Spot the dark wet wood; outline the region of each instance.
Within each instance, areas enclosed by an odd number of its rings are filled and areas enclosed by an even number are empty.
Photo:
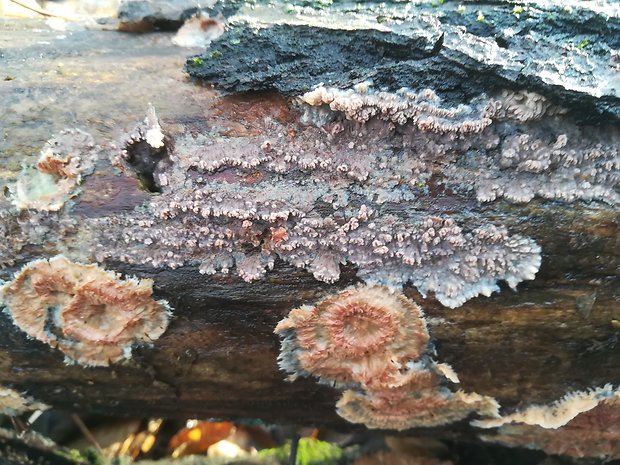
[[[254,417],[272,421],[348,427],[335,413],[334,405],[339,392],[305,378],[289,384],[276,364],[280,344],[273,327],[294,307],[317,300],[356,282],[355,270],[343,267],[343,278],[335,285],[320,283],[309,274],[281,263],[263,279],[249,284],[234,276],[202,276],[196,267],[188,266],[173,270],[108,262],[105,266],[126,274],[154,278],[156,297],[169,299],[175,316],[168,330],[151,348],[137,349],[133,361],[108,368],[87,368],[65,365],[61,353],[36,340],[31,340],[11,324],[7,315],[0,314],[0,384],[26,391],[34,398],[59,408],[126,415],[229,418]],[[517,293],[505,287],[500,294],[473,299],[458,309],[447,309],[431,298],[424,299],[412,288],[405,292],[420,304],[427,315],[437,360],[451,364],[459,375],[462,389],[496,397],[504,407],[556,400],[569,391],[620,382],[620,343],[617,265],[618,257],[619,217],[612,207],[603,204],[561,205],[544,202],[532,202],[524,208],[503,204],[476,213],[487,218],[500,216],[513,232],[534,238],[544,248],[543,265],[535,280],[520,284]],[[104,170],[84,185],[85,192],[71,214],[77,219],[124,211],[149,194],[139,190],[138,183],[125,178],[108,178]],[[109,196],[102,200],[91,193],[110,179]],[[467,199],[453,198],[457,204]]]
[[[119,415],[183,417],[260,418],[267,421],[335,426],[342,429],[362,428],[348,424],[334,413],[339,392],[307,378],[288,383],[276,363],[280,343],[272,329],[293,307],[316,301],[356,282],[355,269],[343,268],[342,278],[335,286],[316,281],[310,274],[280,263],[262,280],[249,284],[234,276],[202,276],[196,267],[187,266],[174,270],[109,262],[106,267],[126,274],[155,279],[155,297],[169,299],[175,316],[167,332],[150,348],[136,349],[132,361],[107,368],[88,368],[64,364],[62,353],[28,337],[12,324],[8,316],[0,313],[0,384],[25,392],[36,399],[61,409]],[[522,207],[500,201],[481,207],[473,198],[446,193],[425,205],[432,212],[457,212],[456,219],[480,216],[487,221],[508,226],[509,231],[533,238],[543,249],[542,267],[534,281],[520,284],[517,293],[505,287],[497,295],[475,298],[454,311],[444,307],[430,297],[424,300],[414,289],[406,289],[407,295],[419,303],[427,315],[437,360],[451,364],[461,379],[461,389],[495,397],[505,408],[556,400],[568,392],[610,383],[620,385],[620,316],[618,266],[620,262],[620,216],[614,206],[601,203],[571,203],[533,201]],[[109,166],[103,166],[82,186],[84,191],[71,213],[75,219],[127,212],[153,194],[140,190],[137,180],[117,176]],[[187,126],[201,125],[202,100],[210,92],[177,79],[176,92],[192,103],[176,121]],[[250,103],[238,102],[238,111],[246,115],[245,123],[230,122],[230,135],[255,134]],[[462,423],[432,431],[447,437],[470,437],[477,433]],[[148,96],[142,96],[121,122],[140,120]],[[29,149],[35,153],[54,128],[43,127]],[[174,57],[165,62],[164,76],[178,76],[169,70],[183,60]],[[14,171],[20,151],[7,151],[8,167]],[[273,107],[278,118],[289,118],[287,108]],[[40,256],[26,252],[17,265]],[[102,121],[87,119],[92,127],[102,127]],[[229,114],[214,114],[214,118],[231,119]],[[13,131],[21,122],[11,120]]]

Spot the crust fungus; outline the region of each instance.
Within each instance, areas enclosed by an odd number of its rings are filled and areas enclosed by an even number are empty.
[[[171,312],[168,302],[152,300],[152,280],[122,279],[115,273],[103,270],[96,265],[85,265],[72,262],[63,256],[57,256],[48,260],[37,260],[29,263],[9,282],[0,288],[0,296],[15,324],[30,336],[58,348],[71,360],[86,366],[105,366],[131,356],[131,345],[138,343],[149,343],[160,337],[167,327]]]
[[[507,416],[496,419],[475,421],[474,425],[486,428],[499,427],[496,434],[482,435],[483,440],[504,444],[513,447],[525,447],[543,450],[550,454],[559,454],[577,457],[595,457],[611,459],[620,458],[620,389],[608,385],[590,391],[572,393],[550,406],[534,406]]]
[[[35,410],[44,410],[48,408],[48,406],[42,403],[36,401],[12,389],[0,386],[0,415],[16,416],[28,411]]]
[[[602,402],[609,400],[620,401],[620,388],[615,390],[611,385],[606,385],[601,388],[598,388],[583,392],[579,391],[568,394],[558,401],[550,405],[534,405],[512,414],[494,419],[477,420],[472,423],[475,426],[486,428],[498,427],[512,423],[519,423],[538,426],[548,429],[554,429],[559,428],[565,425],[577,416],[595,408]]]
[[[516,92],[508,91],[503,91],[499,97],[500,106],[496,113],[495,118],[502,119],[512,119],[521,122],[525,122],[542,118],[544,115],[551,116],[561,114],[565,114],[567,110],[552,104],[544,96],[534,92],[525,90],[521,90]]]
[[[365,83],[346,90],[321,86],[299,97],[300,102],[313,106],[328,105],[330,110],[341,112],[349,119],[365,123],[374,117],[400,125],[410,123],[420,130],[441,133],[475,133],[480,132],[492,123],[492,117],[495,111],[494,104],[481,108],[478,114],[470,107],[463,105],[456,108],[441,108],[440,99],[430,88],[417,93],[403,87],[396,92],[378,92],[369,88],[370,84]]]
[[[46,143],[42,151],[36,167],[24,167],[14,186],[11,188],[13,204],[20,210],[29,209],[48,211],[57,211],[63,208],[64,204],[78,193],[78,187],[84,176],[92,173],[98,154],[97,148],[91,135],[76,129],[66,130]]]
[[[435,365],[427,356],[429,337],[421,309],[402,294],[390,292],[388,288],[377,286],[363,286],[347,289],[323,300],[313,307],[307,306],[292,310],[287,317],[278,324],[275,331],[283,339],[279,361],[280,368],[290,373],[289,381],[301,376],[317,376],[320,382],[347,389],[337,404],[337,412],[348,421],[363,424],[370,428],[401,429],[438,425],[460,420],[474,412],[496,417],[498,406],[493,398],[460,392],[454,393],[440,385],[440,380],[447,372],[452,380],[458,380],[453,370],[445,364]]]

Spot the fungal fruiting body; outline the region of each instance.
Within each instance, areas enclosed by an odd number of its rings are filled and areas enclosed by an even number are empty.
[[[361,122],[367,122],[373,117],[400,125],[411,124],[418,129],[426,131],[441,133],[475,133],[480,132],[492,123],[491,117],[494,110],[492,105],[482,109],[479,114],[475,114],[475,109],[464,105],[456,108],[441,108],[440,99],[432,90],[426,89],[418,93],[405,88],[399,90],[395,92],[369,91],[369,84],[355,86],[350,89],[327,88],[322,86],[304,94],[298,99],[302,102],[313,106],[328,105],[330,110],[344,113],[346,118]]]
[[[427,196],[412,180],[416,157],[394,155],[388,135],[394,132],[374,120],[363,124],[345,120],[332,123],[342,127],[339,131],[299,124],[291,133],[291,126],[271,118],[261,118],[263,131],[256,135],[232,137],[215,133],[180,136],[168,147],[155,148],[145,140],[157,117],[151,115],[127,138],[125,147],[115,161],[145,178],[160,192],[139,209],[116,217],[89,220],[88,225],[100,242],[96,250],[97,261],[113,258],[129,262],[174,268],[195,262],[203,274],[235,272],[247,282],[259,279],[274,266],[276,258],[309,271],[318,280],[330,283],[340,279],[340,266],[348,263],[357,267],[359,277],[367,283],[383,285],[397,289],[410,282],[424,295],[431,292],[445,305],[453,308],[478,295],[488,295],[499,290],[498,281],[505,280],[513,288],[521,281],[533,279],[540,265],[540,247],[530,238],[510,234],[504,227],[481,223],[462,225],[443,212],[436,215],[424,213],[416,201]],[[398,204],[409,206],[407,215],[398,214]],[[364,144],[358,144],[362,133]]]
[[[566,113],[565,109],[554,106],[544,96],[525,90],[514,92],[504,91],[494,98],[482,98],[472,104],[449,108],[442,107],[441,99],[429,88],[416,93],[408,89],[400,89],[395,92],[376,91],[366,86],[347,89],[327,88],[322,85],[298,98],[303,105],[308,119],[323,127],[339,114],[350,120],[365,124],[377,120],[400,126],[400,130],[407,135],[405,149],[425,165],[431,159],[437,162],[449,162],[451,157],[465,152],[468,147],[489,153],[481,167],[474,163],[462,163],[456,166],[447,166],[443,173],[448,183],[456,185],[474,184],[478,201],[489,202],[502,197],[512,202],[523,203],[538,197],[568,201],[578,199],[617,202],[620,164],[618,149],[620,133],[615,126],[583,128],[567,121],[548,117]],[[547,116],[545,127],[520,126]],[[493,121],[503,122],[502,126],[494,128]],[[602,145],[601,140],[609,141]],[[415,153],[419,150],[427,153]]]
[[[275,331],[284,338],[280,361],[280,367],[295,377],[301,368],[301,374],[311,374],[324,383],[345,386],[351,383],[358,383],[365,388],[376,383],[389,386],[401,386],[407,379],[408,363],[419,358],[425,353],[429,336],[419,307],[400,293],[390,293],[385,288],[372,286],[349,289],[323,300],[313,307],[304,307],[292,310],[287,317],[278,324]]]
[[[498,405],[493,399],[475,394],[454,393],[439,384],[443,373],[449,373],[451,378],[456,378],[455,373],[443,364],[437,368],[427,355],[429,336],[421,309],[401,293],[393,292],[383,286],[361,286],[347,289],[323,300],[314,306],[305,306],[291,311],[288,316],[277,325],[275,331],[282,339],[279,363],[281,369],[288,372],[291,380],[299,376],[315,376],[323,383],[346,389],[337,405],[337,412],[348,421],[365,424],[368,428],[403,429],[443,424],[463,419],[473,412],[496,416]]]
[[[499,406],[493,398],[473,393],[465,393],[461,390],[454,393],[446,388],[439,388],[436,381],[433,385],[426,386],[412,385],[397,389],[386,389],[364,393],[354,390],[346,390],[336,405],[338,414],[350,422],[365,424],[368,428],[401,430],[419,427],[431,427],[454,422],[464,419],[474,412],[486,416],[496,416]]]
[[[503,444],[514,447],[524,447],[541,449],[550,454],[558,454],[576,457],[596,457],[609,459],[620,458],[620,389],[607,385],[589,391],[572,393],[550,405],[535,405],[509,415],[494,419],[486,419],[473,422],[475,426],[486,428],[500,427],[496,433],[481,435],[484,440]]]
[[[152,297],[152,280],[122,279],[115,273],[104,270],[95,265],[85,265],[72,262],[63,256],[57,256],[48,260],[44,259],[30,262],[13,279],[0,288],[0,296],[15,325],[32,337],[58,348],[72,361],[89,366],[104,366],[130,357],[132,344],[148,344],[161,336],[167,327],[171,313],[170,306],[164,301],[155,301]]]
[[[46,143],[42,151],[36,167],[24,167],[15,184],[11,189],[12,195],[11,199],[15,207],[20,210],[33,209],[31,210],[54,211],[61,210],[66,202],[78,194],[78,187],[84,176],[92,173],[98,154],[98,150],[91,135],[76,129],[64,131]]]
[[[18,416],[28,411],[37,410],[44,410],[48,408],[48,406],[42,403],[36,401],[27,396],[20,393],[12,389],[4,387],[0,385],[0,415]]]

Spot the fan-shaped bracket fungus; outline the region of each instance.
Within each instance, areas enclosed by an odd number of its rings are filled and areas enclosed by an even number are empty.
[[[301,376],[315,376],[323,383],[347,389],[337,404],[337,412],[348,421],[365,424],[368,428],[399,429],[440,425],[463,419],[474,411],[490,416],[497,416],[498,406],[493,398],[460,392],[454,393],[439,384],[443,379],[458,380],[455,372],[448,365],[432,363],[428,355],[429,333],[420,307],[399,292],[393,292],[382,286],[360,286],[350,288],[326,298],[314,306],[305,306],[291,311],[288,316],[277,325],[275,331],[282,339],[279,367],[290,374],[289,381]]]
[[[104,270],[96,265],[85,265],[73,262],[60,255],[53,258],[33,261],[25,266],[11,281],[0,287],[0,300],[12,318],[15,325],[32,337],[59,349],[72,361],[88,366],[105,366],[130,357],[132,344],[149,343],[159,338],[167,328],[172,311],[165,300],[155,301],[152,297],[152,280],[122,279],[118,274]]]

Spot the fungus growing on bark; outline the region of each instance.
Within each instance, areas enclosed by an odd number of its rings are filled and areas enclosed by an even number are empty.
[[[481,131],[492,123],[491,117],[495,110],[493,105],[480,108],[476,114],[476,109],[461,104],[458,108],[441,108],[439,97],[430,88],[417,93],[405,88],[401,89],[396,92],[379,92],[369,89],[369,85],[358,85],[351,89],[345,90],[320,86],[313,90],[302,95],[298,100],[312,106],[328,105],[331,111],[341,112],[349,119],[364,123],[374,117],[400,125],[410,123],[419,130],[441,133],[476,133]]]
[[[510,234],[505,228],[470,221],[465,230],[442,211],[440,215],[413,213],[404,217],[393,213],[394,204],[419,203],[429,194],[415,183],[433,176],[435,163],[415,153],[395,155],[390,137],[394,137],[393,123],[379,120],[380,114],[363,124],[355,121],[333,120],[330,127],[319,128],[300,123],[289,109],[275,119],[265,108],[256,117],[259,132],[232,138],[228,133],[186,134],[176,137],[161,159],[153,156],[145,135],[157,119],[153,114],[127,137],[126,149],[117,160],[148,174],[162,195],[152,196],[141,209],[115,217],[88,221],[94,237],[101,238],[95,253],[97,261],[113,258],[132,263],[176,267],[195,262],[205,274],[234,272],[247,281],[259,279],[274,265],[276,258],[311,272],[316,279],[331,283],[340,279],[340,266],[347,263],[357,266],[359,277],[368,284],[378,284],[397,289],[410,281],[423,295],[433,292],[444,305],[457,308],[470,298],[499,290],[497,282],[504,279],[512,288],[524,280],[533,279],[540,265],[540,249],[532,239]],[[443,133],[415,131],[438,138],[415,149],[444,152],[453,144],[466,151],[481,134]],[[147,148],[142,168],[134,166],[137,144]],[[414,106],[435,98],[432,93],[424,94]],[[423,144],[420,136],[412,144]],[[357,86],[357,92],[371,92]]]
[[[556,106],[549,102],[547,98],[537,93],[525,90],[521,90],[516,92],[508,91],[503,91],[498,98],[501,105],[496,112],[494,118],[501,119],[510,119],[522,122],[539,119],[546,115],[551,116],[561,114],[565,114],[567,110]]]
[[[491,171],[487,169],[475,178],[477,196],[480,201],[491,201],[502,196],[511,202],[520,203],[527,202],[536,196],[567,201],[600,199],[615,203],[618,199],[617,189],[619,182],[620,158],[618,154],[618,145],[620,141],[620,132],[616,129],[597,129],[587,134],[582,130],[568,127],[558,128],[566,132],[556,133],[546,128],[542,131],[535,131],[507,136],[504,140],[495,160],[497,167]],[[612,140],[611,144],[603,145],[596,138]]]
[[[487,434],[480,436],[486,441],[499,443],[512,447],[524,447],[543,450],[549,454],[558,454],[581,458],[592,457],[611,459],[620,458],[620,389],[613,389],[611,385],[589,391],[572,393],[550,406],[534,406],[499,419],[475,421],[474,425],[487,428],[499,426],[496,434]]]
[[[290,379],[309,374],[317,377],[325,384],[345,385],[358,382],[364,388],[379,384],[386,386],[399,386],[408,380],[408,363],[421,357],[426,351],[429,338],[420,308],[400,293],[390,293],[385,287],[368,286],[349,289],[323,300],[313,307],[305,306],[291,311],[287,317],[278,324],[275,330],[284,340],[279,362],[281,369],[291,373]]]
[[[605,386],[587,391],[579,391],[568,394],[558,401],[550,405],[534,405],[512,414],[493,419],[478,420],[473,422],[474,426],[485,428],[497,427],[512,423],[520,423],[528,425],[534,425],[549,429],[554,429],[562,427],[579,415],[595,408],[602,402],[611,399],[611,400],[620,401],[620,389],[614,390],[610,384]]]
[[[131,357],[131,345],[155,341],[166,330],[171,313],[170,306],[164,301],[155,301],[152,297],[152,280],[122,279],[115,273],[104,270],[95,265],[84,265],[72,262],[63,256],[57,256],[48,260],[37,260],[29,263],[9,282],[0,287],[0,296],[15,324],[30,336],[59,349],[71,360],[86,366],[104,366]]]
[[[28,411],[37,410],[44,410],[50,407],[33,399],[12,389],[0,386],[0,415],[17,416]]]
[[[338,414],[350,422],[363,424],[372,429],[391,429],[402,430],[418,427],[430,427],[455,422],[463,419],[475,412],[482,415],[497,416],[499,406],[493,398],[472,393],[465,393],[461,391],[453,393],[447,389],[435,386],[431,388],[421,389],[416,385],[399,388],[363,393],[353,390],[346,390],[336,405]]]
[[[400,293],[392,293],[388,288],[377,286],[362,286],[347,289],[321,301],[313,307],[307,306],[292,310],[287,317],[278,324],[275,331],[282,339],[279,367],[290,374],[289,381],[301,376],[315,376],[323,383],[347,389],[337,404],[337,412],[348,421],[363,424],[370,428],[403,429],[444,424],[460,420],[474,412],[497,417],[498,405],[493,398],[460,392],[454,393],[440,385],[441,378],[447,373],[453,382],[459,380],[450,366],[432,363],[427,354],[429,337],[420,308]]]
[[[30,209],[48,211],[59,211],[69,199],[77,195],[79,185],[82,181],[84,176],[92,173],[98,154],[98,150],[91,135],[76,129],[64,131],[47,142],[43,148],[36,167],[24,167],[15,184],[11,189],[13,203],[18,210]]]

